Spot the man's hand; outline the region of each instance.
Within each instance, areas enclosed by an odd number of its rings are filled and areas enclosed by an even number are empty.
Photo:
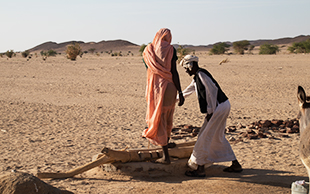
[[[183,105],[185,100],[182,92],[180,92],[179,95],[179,101],[178,106],[182,106]]]
[[[211,114],[207,114],[206,116],[206,120],[209,121],[211,118],[213,114],[212,112]]]

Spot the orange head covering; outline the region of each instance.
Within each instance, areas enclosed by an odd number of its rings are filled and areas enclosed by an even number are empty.
[[[154,38],[152,43],[148,45],[143,53],[143,57],[147,65],[151,70],[153,73],[157,74],[171,82],[172,82],[172,75],[170,71],[171,69],[171,60],[173,56],[173,46],[169,43],[171,43],[172,37],[170,30],[166,28],[161,28],[156,34]]]

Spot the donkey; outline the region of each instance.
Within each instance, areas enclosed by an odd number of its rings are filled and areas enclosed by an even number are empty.
[[[300,111],[299,116],[300,136],[300,148],[299,146],[300,152],[300,156],[303,163],[307,170],[309,179],[310,179],[310,101],[309,103],[310,98],[306,96],[306,94],[304,90],[301,86],[298,86],[298,90],[297,94],[299,105]]]

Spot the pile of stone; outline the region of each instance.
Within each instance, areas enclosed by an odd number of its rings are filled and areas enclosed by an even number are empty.
[[[274,139],[277,137],[289,137],[288,133],[289,134],[295,133],[299,133],[299,124],[298,119],[294,119],[280,120],[272,119],[274,120],[261,120],[251,123],[250,125],[244,126],[241,124],[236,125],[238,126],[230,126],[226,128],[226,133],[228,133],[235,132],[236,130],[240,130],[242,131],[237,134],[242,138],[253,139],[265,138]]]
[[[295,133],[299,133],[299,123],[298,119],[294,119],[280,120],[272,119],[274,120],[261,120],[257,121],[245,126],[240,123],[236,125],[226,127],[226,134],[237,134],[239,140],[244,138],[249,139],[254,139],[267,138],[272,139],[284,137],[289,137],[289,134]],[[188,137],[195,137],[199,133],[200,127],[189,125],[178,125],[172,129],[171,139],[177,140],[178,139],[182,139]],[[237,139],[231,136],[230,141],[234,141]]]
[[[175,126],[172,130],[171,139],[177,140],[178,139],[182,139],[188,137],[194,137],[198,135],[200,128],[201,127],[198,127],[190,125],[177,125],[179,126]]]

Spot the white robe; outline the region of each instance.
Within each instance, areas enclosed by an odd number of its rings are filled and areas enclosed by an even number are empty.
[[[226,121],[230,111],[230,104],[229,100],[226,101],[218,105],[217,98],[217,91],[218,89],[211,79],[207,75],[200,71],[198,75],[206,89],[206,96],[208,104],[207,110],[209,114],[214,113],[209,121],[209,122],[205,119],[203,124],[198,135],[198,138],[188,163],[189,166],[194,169],[197,169],[198,165],[205,165],[205,167],[209,167],[215,162],[224,162],[236,160],[235,155],[229,143],[225,137],[225,133]],[[197,87],[194,79],[191,83],[183,92],[184,98],[196,91],[197,94]]]

